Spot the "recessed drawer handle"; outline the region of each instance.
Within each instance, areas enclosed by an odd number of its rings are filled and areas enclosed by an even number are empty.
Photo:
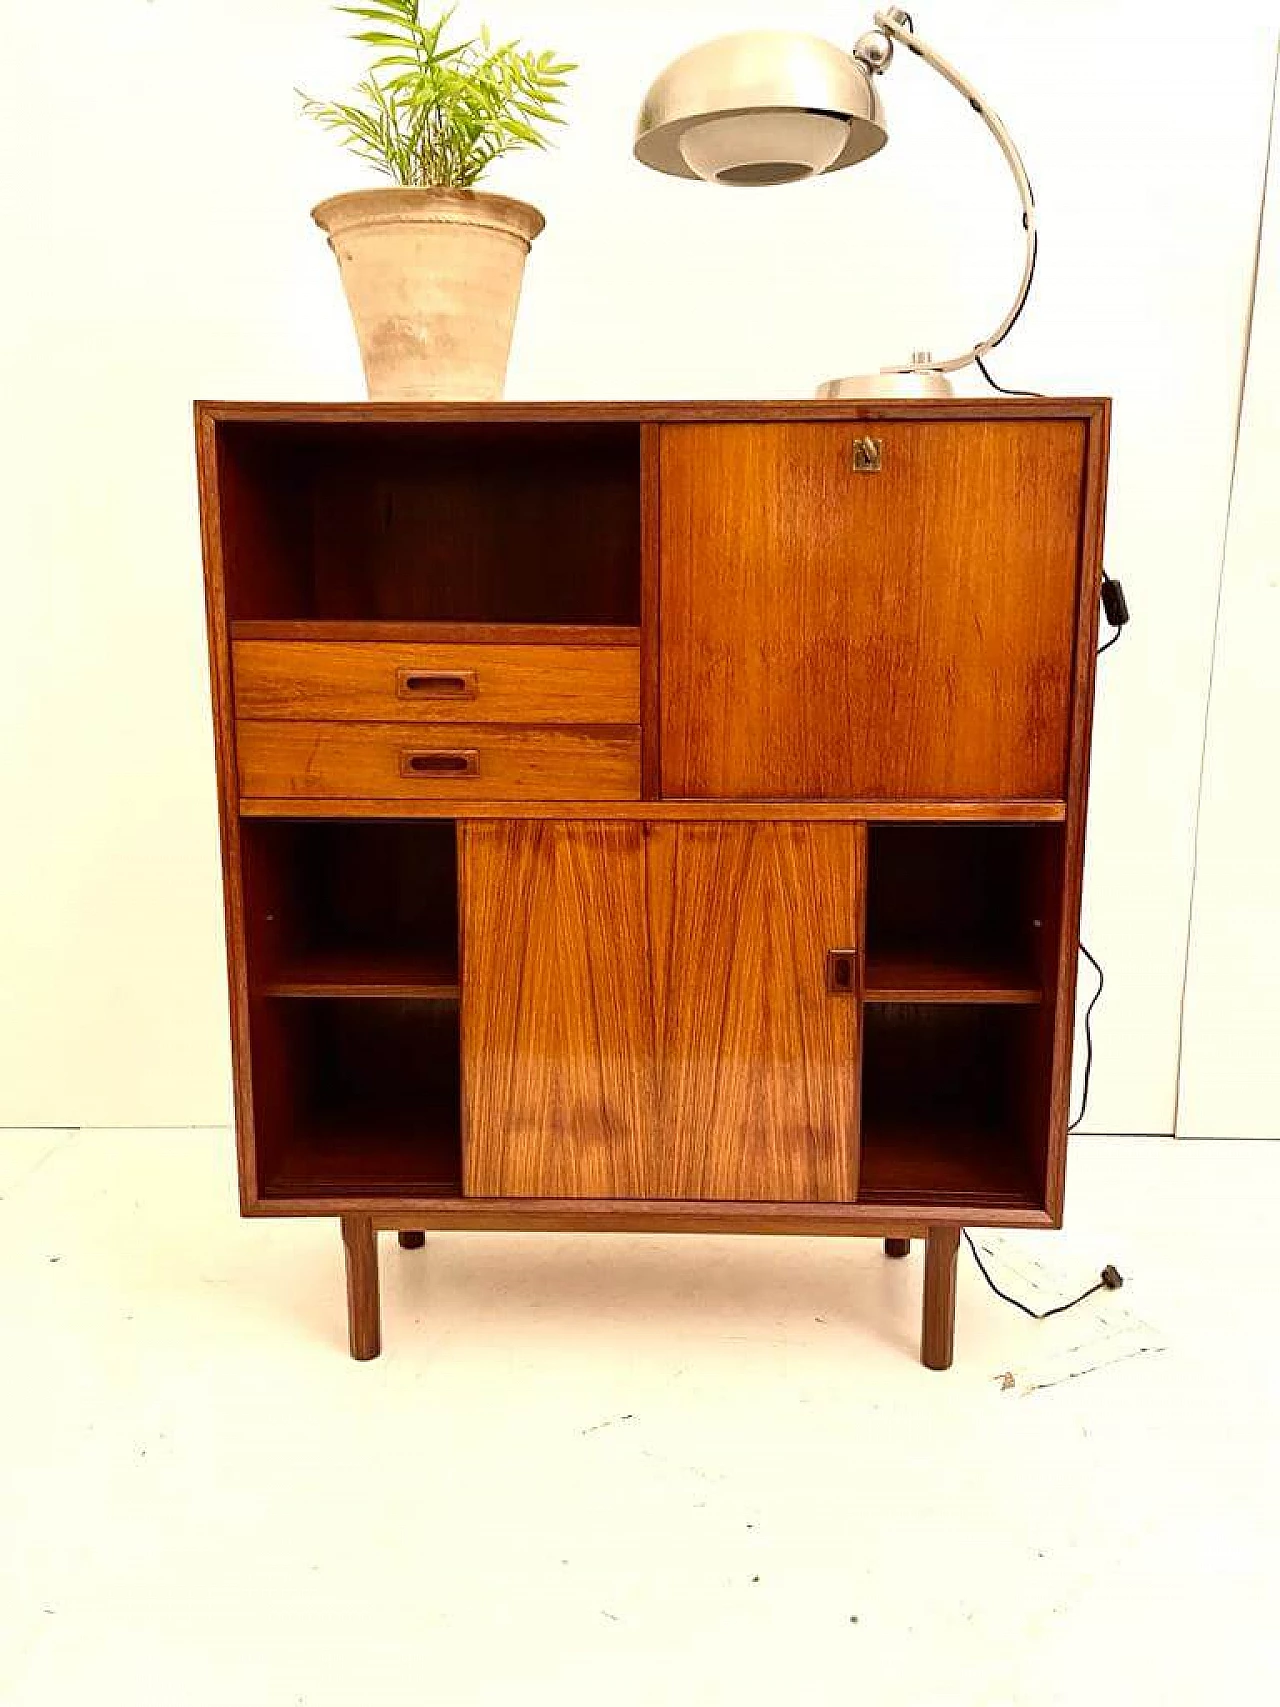
[[[857,949],[828,949],[826,959],[826,986],[829,993],[835,995],[854,995],[857,990]]]
[[[397,697],[418,699],[471,699],[477,697],[478,685],[475,671],[467,670],[443,672],[409,668],[402,668],[397,673]]]
[[[479,752],[472,750],[401,750],[399,766],[400,775],[407,778],[474,777],[480,774]]]

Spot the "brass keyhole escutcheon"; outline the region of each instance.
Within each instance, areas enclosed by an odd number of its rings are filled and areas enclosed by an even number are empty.
[[[879,472],[882,467],[883,446],[881,440],[868,436],[864,436],[854,439],[852,450],[853,467],[856,472],[865,473]]]

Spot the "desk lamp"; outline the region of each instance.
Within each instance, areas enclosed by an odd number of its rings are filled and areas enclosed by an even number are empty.
[[[982,358],[1010,332],[1027,299],[1034,273],[1037,247],[1033,193],[1023,162],[1001,119],[964,77],[916,34],[909,12],[898,8],[874,13],[874,26],[848,51],[820,37],[789,31],[749,31],[706,42],[676,59],[654,81],[640,110],[634,152],[640,163],[671,175],[733,186],[756,187],[788,183],[849,167],[880,151],[888,137],[876,80],[891,65],[895,43],[918,55],[966,99],[991,131],[1015,179],[1022,206],[1025,254],[1021,278],[1011,307],[991,334],[961,354],[937,361],[928,351],[915,351],[909,362],[868,375],[830,380],[818,388],[823,398],[944,397],[953,394],[949,374],[975,362],[993,387]]]

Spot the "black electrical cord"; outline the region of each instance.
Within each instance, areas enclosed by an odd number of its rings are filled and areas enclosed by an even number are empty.
[[[1086,1054],[1080,1110],[1068,1126],[1068,1131],[1074,1131],[1083,1119],[1087,1108],[1093,1060],[1092,1015],[1105,989],[1105,975],[1099,962],[1081,940],[1079,946],[1080,952],[1090,963],[1097,975],[1098,981],[1097,988],[1086,1009],[1084,1021]]]
[[[981,355],[975,355],[974,360],[976,365],[991,388],[1004,395],[1018,397],[1038,397],[1044,394],[1037,391],[1010,388],[1002,385],[994,379],[987,367]]]
[[[962,1229],[966,1241],[979,1270],[990,1289],[1002,1300],[1036,1321],[1043,1321],[1071,1310],[1102,1290],[1118,1290],[1123,1284],[1123,1278],[1113,1265],[1107,1265],[1101,1272],[1099,1280],[1076,1298],[1043,1311],[1037,1311],[1021,1300],[1003,1291],[995,1282],[986,1267],[968,1230]]]
[[[968,1231],[964,1229],[964,1236],[980,1272],[990,1289],[1004,1301],[1034,1320],[1042,1321],[1074,1308],[1101,1290],[1115,1290],[1124,1283],[1119,1273],[1111,1264],[1102,1270],[1099,1281],[1075,1299],[1042,1312],[1037,1311],[998,1287],[987,1270]],[[1074,1131],[1083,1119],[1087,1108],[1093,1063],[1092,1016],[1105,988],[1105,975],[1101,964],[1081,941],[1080,951],[1094,969],[1098,980],[1097,987],[1086,1009],[1084,1021],[1086,1052],[1080,1109],[1074,1120],[1069,1122],[1068,1131]],[[1115,645],[1130,617],[1121,584],[1103,570],[1101,596],[1104,613],[1114,629],[1112,634],[1097,650],[1098,658]],[[1019,397],[1036,397],[1044,394],[1033,390],[1005,387],[993,377],[979,352],[973,359],[983,378],[993,390],[1003,395]],[[997,343],[1002,342],[1013,330],[1029,296],[1038,257],[1038,238],[1033,247],[1027,293],[1013,318]],[[1028,189],[1034,207],[1034,193],[1028,181]]]
[[[1001,384],[992,376],[981,354],[975,354],[974,361],[989,386],[998,393],[1011,396],[1032,397],[1043,396],[1042,392],[1008,387]],[[1009,336],[1025,308],[1033,284],[1038,257],[1038,234],[1033,241],[1030,270],[1028,278],[1026,295],[1010,323],[996,343],[989,348],[995,348]],[[1028,178],[1028,191],[1034,208],[1034,194]]]
[[[1043,1321],[1072,1309],[1102,1290],[1117,1290],[1123,1283],[1122,1277],[1112,1264],[1104,1268],[1097,1282],[1076,1298],[1044,1311],[1038,1311],[1000,1288],[991,1277],[969,1232],[964,1229],[964,1237],[982,1276],[994,1294],[1033,1320]],[[1082,941],[1079,945],[1080,952],[1097,974],[1097,987],[1086,1008],[1084,1022],[1086,1052],[1079,1112],[1069,1123],[1068,1131],[1074,1131],[1084,1118],[1088,1103],[1094,1054],[1092,1023],[1094,1011],[1105,989],[1105,974],[1101,964]],[[1120,583],[1103,572],[1102,604],[1114,631],[1098,650],[1099,656],[1116,643],[1130,617]]]
[[[1103,612],[1113,629],[1113,634],[1096,650],[1099,657],[1114,645],[1130,619],[1130,615],[1122,585],[1119,581],[1108,575],[1104,569],[1102,573],[1101,598]]]
[[[1081,954],[1087,959],[1097,975],[1097,988],[1086,1009],[1084,1023],[1086,1050],[1080,1109],[1074,1120],[1069,1123],[1068,1130],[1073,1132],[1082,1121],[1087,1108],[1093,1060],[1092,1015],[1105,989],[1105,974],[1101,965],[1081,940],[1079,945]],[[1096,650],[1099,657],[1115,645],[1129,620],[1129,612],[1121,583],[1103,570],[1101,597],[1104,612],[1113,627],[1113,634]]]

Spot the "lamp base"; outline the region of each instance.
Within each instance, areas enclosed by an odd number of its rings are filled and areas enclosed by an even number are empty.
[[[901,398],[947,398],[954,395],[954,388],[946,375],[936,370],[917,369],[904,371],[884,371],[874,374],[844,377],[826,381],[817,388],[816,396],[823,400],[871,400]]]

